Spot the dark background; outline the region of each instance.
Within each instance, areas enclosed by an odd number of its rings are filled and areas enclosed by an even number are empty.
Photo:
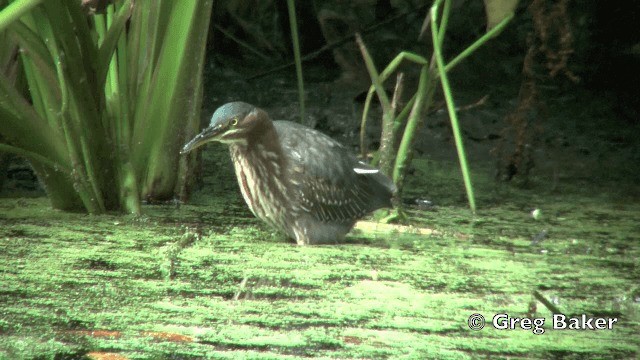
[[[472,167],[485,164],[498,182],[513,182],[526,187],[533,182],[546,182],[553,190],[563,178],[625,189],[630,194],[640,194],[635,186],[640,158],[640,102],[637,89],[640,82],[640,34],[636,29],[640,5],[638,1],[612,2],[590,1],[520,1],[514,19],[499,36],[491,40],[450,72],[451,80],[467,151]],[[302,54],[316,54],[313,59],[303,64],[307,109],[306,123],[353,147],[358,152],[358,136],[365,92],[371,83],[353,38],[354,32],[360,32],[380,72],[400,51],[410,51],[431,60],[432,49],[429,30],[419,39],[420,30],[432,1],[329,1],[297,2]],[[203,127],[215,108],[228,101],[243,100],[264,108],[276,119],[298,120],[298,101],[286,1],[254,2],[216,2],[210,30],[203,117]],[[454,57],[486,32],[486,16],[482,1],[455,1],[453,5],[444,45],[446,61]],[[457,162],[457,155],[443,99],[439,91],[415,145],[418,157]],[[405,75],[404,101],[415,92],[419,68],[408,62],[399,68]],[[376,150],[379,143],[379,108],[375,106],[369,118],[368,150]],[[395,82],[394,77],[385,82],[390,96]],[[253,49],[240,44],[238,38]]]
[[[497,181],[514,181],[525,186],[537,176],[555,186],[557,178],[569,177],[624,186],[636,184],[640,161],[640,101],[637,90],[640,83],[640,34],[637,30],[640,1],[588,1],[521,1],[514,18],[503,33],[490,41],[450,72],[451,79],[469,159],[476,164],[489,164]],[[432,51],[429,31],[419,38],[420,30],[432,1],[403,1],[373,0],[352,1],[296,1],[302,53],[315,55],[303,64],[307,109],[306,124],[326,133],[358,151],[358,136],[365,92],[370,82],[353,37],[359,31],[380,70],[401,51],[410,51],[430,59]],[[264,108],[276,119],[298,120],[298,100],[286,0],[268,1],[215,1],[209,32],[202,120],[204,127],[215,108],[228,101],[242,100]],[[486,32],[484,4],[479,1],[455,1],[453,5],[445,43],[445,58],[449,60]],[[417,156],[437,160],[458,161],[442,96],[438,92],[416,143]],[[5,176],[0,176],[0,189],[6,193],[44,194],[26,162],[10,155],[4,155],[0,160]],[[379,143],[380,108],[374,104],[368,127],[367,150],[376,150]],[[419,68],[407,62],[398,69],[405,73],[405,102],[415,91]],[[546,37],[541,39],[539,22],[544,24]],[[394,82],[393,77],[386,82],[390,95]],[[639,193],[631,187],[630,194]]]

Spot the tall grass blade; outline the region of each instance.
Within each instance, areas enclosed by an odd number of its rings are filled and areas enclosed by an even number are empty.
[[[440,44],[442,38],[439,33],[437,27],[437,8],[435,5],[431,10],[432,21],[431,26],[435,59],[450,119],[454,135],[455,142],[468,200],[472,212],[476,213],[476,207],[473,189],[469,172],[461,134],[459,127],[453,98],[451,92]]]
[[[305,123],[305,104],[304,81],[303,76],[301,55],[297,22],[295,7],[295,0],[287,0],[287,4],[292,41],[296,70],[299,101],[301,123]]]

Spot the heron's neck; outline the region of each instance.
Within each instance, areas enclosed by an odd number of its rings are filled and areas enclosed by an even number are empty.
[[[270,222],[270,215],[266,215],[268,206],[264,202],[266,196],[274,199],[287,200],[286,183],[283,178],[284,166],[284,156],[274,125],[269,121],[266,125],[256,126],[245,143],[232,143],[229,147],[236,174],[244,198],[255,215]],[[285,205],[273,203],[273,206]]]
[[[282,150],[276,129],[270,119],[265,119],[256,124],[244,141],[230,144],[230,148],[232,148],[232,152],[242,156],[261,156],[274,159],[280,159],[282,154]]]

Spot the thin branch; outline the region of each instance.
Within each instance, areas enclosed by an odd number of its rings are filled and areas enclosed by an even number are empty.
[[[311,60],[326,52],[334,49],[348,42],[352,41],[357,32],[363,35],[371,33],[392,22],[405,16],[414,14],[419,11],[427,7],[429,5],[423,5],[397,15],[378,23],[372,25],[360,31],[356,31],[349,34],[340,39],[328,44],[313,52],[302,56],[301,61],[303,62]],[[283,70],[295,65],[295,62],[290,62],[251,76],[245,80],[252,80],[266,76]]]

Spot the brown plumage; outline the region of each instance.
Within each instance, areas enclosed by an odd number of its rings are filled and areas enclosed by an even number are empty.
[[[242,194],[247,204],[255,216],[297,241],[299,245],[337,242],[343,238],[359,218],[376,209],[391,206],[391,198],[395,188],[391,180],[377,170],[359,161],[341,144],[320,132],[298,124],[286,121],[272,121],[266,112],[249,104],[233,101],[218,108],[212,117],[210,125],[185,146],[181,153],[186,153],[209,141],[216,141],[228,144]]]

